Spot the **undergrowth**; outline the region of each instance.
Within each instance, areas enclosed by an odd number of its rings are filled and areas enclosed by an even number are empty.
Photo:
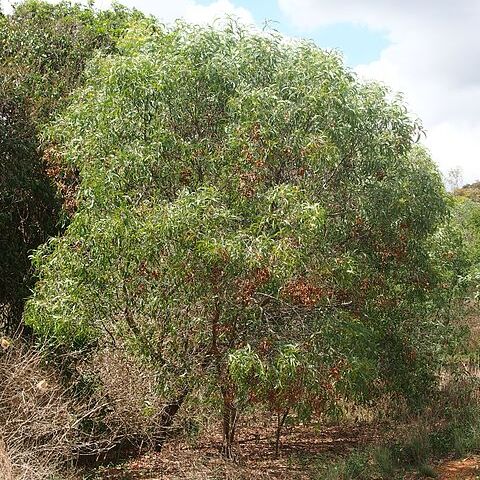
[[[438,475],[434,467],[439,460],[448,456],[459,458],[480,452],[480,408],[478,400],[478,379],[462,380],[451,384],[436,401],[434,409],[426,409],[407,425],[407,433],[382,445],[354,450],[344,458],[320,462],[317,466],[314,478],[318,480],[387,480],[402,479],[407,472],[414,472],[421,478],[437,478]]]

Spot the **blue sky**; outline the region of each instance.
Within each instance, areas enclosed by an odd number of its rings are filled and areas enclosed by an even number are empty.
[[[261,27],[265,20],[271,20],[273,28],[288,36],[312,39],[322,48],[337,49],[343,52],[345,62],[363,79],[383,82],[395,92],[402,92],[410,112],[422,119],[427,135],[424,142],[443,174],[458,166],[462,169],[465,183],[480,179],[480,42],[478,38],[480,27],[480,0],[239,0],[119,0],[124,4],[156,16],[165,23],[180,18],[194,23],[205,24],[225,15],[237,17],[243,22]],[[95,5],[99,8],[107,8],[112,0],[96,0]],[[12,0],[0,0],[5,9]]]

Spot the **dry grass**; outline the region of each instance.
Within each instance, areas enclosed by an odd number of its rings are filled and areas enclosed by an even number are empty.
[[[0,480],[42,480],[66,478],[65,467],[73,466],[79,461],[85,464],[101,459],[116,459],[127,453],[152,447],[161,425],[164,403],[155,390],[157,383],[154,371],[139,362],[120,349],[102,351],[81,366],[77,364],[76,381],[82,378],[91,378],[94,382],[80,398],[74,391],[74,381],[67,384],[61,380],[57,369],[46,364],[42,352],[0,336]]]
[[[0,439],[0,478],[7,480],[13,480],[13,470],[11,460],[6,450],[4,442]]]
[[[162,427],[162,415],[165,403],[156,391],[157,383],[155,371],[128,355],[125,349],[119,348],[114,350],[104,349],[82,364],[78,363],[70,373],[71,378],[69,382],[61,378],[56,367],[45,364],[45,357],[40,351],[0,336],[0,480],[43,480],[65,478],[65,467],[74,466],[78,463],[88,465],[99,460],[116,460],[127,454],[153,447]]]
[[[83,417],[88,414],[89,406],[80,406],[72,400],[64,386],[60,382],[55,371],[43,365],[42,358],[39,352],[14,343],[4,338],[0,341],[0,377],[2,386],[0,392],[0,466],[1,478],[20,480],[46,480],[58,475],[72,455],[73,447],[78,440],[78,426]]]
[[[108,407],[104,412],[102,423],[109,432],[109,438],[121,438],[133,444],[139,443],[148,448],[154,445],[156,435],[162,429],[161,416],[165,403],[158,391],[158,383],[155,370],[128,353],[125,348],[110,349],[106,348],[98,353],[86,364],[82,368],[82,374],[94,377],[97,384],[96,394],[108,400]]]

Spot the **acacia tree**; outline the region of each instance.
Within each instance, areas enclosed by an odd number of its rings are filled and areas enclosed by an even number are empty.
[[[233,24],[221,31],[179,24],[164,30],[149,22],[136,23],[120,44],[121,53],[92,62],[85,86],[48,133],[52,153],[79,172],[78,208],[64,234],[40,247],[34,259],[39,279],[26,311],[26,321],[55,345],[75,349],[101,348],[106,341],[133,350],[157,367],[170,421],[186,396],[208,387],[222,402],[225,455],[231,455],[239,409],[247,403],[266,404],[279,414],[279,428],[290,410],[306,416],[334,405],[339,396],[357,401],[370,400],[387,391],[399,392],[415,402],[428,393],[445,350],[447,326],[440,315],[448,300],[445,292],[457,283],[455,260],[431,252],[441,248],[439,228],[448,213],[441,179],[425,151],[413,144],[422,129],[408,114],[401,101],[379,85],[359,82],[335,53],[328,53],[307,42],[284,42],[280,36],[251,33]]]
[[[18,328],[24,302],[32,285],[32,271],[29,256],[31,251],[61,229],[61,196],[65,201],[65,213],[71,213],[74,206],[72,196],[76,181],[75,172],[63,170],[43,149],[40,143],[39,133],[43,125],[52,119],[57,111],[64,106],[70,93],[81,84],[83,70],[88,60],[97,54],[114,52],[116,41],[132,18],[142,18],[141,14],[118,6],[100,13],[91,8],[62,2],[56,5],[41,1],[29,0],[16,6],[10,15],[0,15],[0,252],[0,326],[12,331]]]

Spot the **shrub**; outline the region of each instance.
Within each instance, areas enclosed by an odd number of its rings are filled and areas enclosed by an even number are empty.
[[[48,364],[46,352],[23,345],[19,340],[12,341],[2,337],[0,355],[0,375],[2,379],[0,398],[0,478],[9,479],[40,480],[70,477],[69,468],[77,464],[94,463],[98,460],[113,460],[127,453],[153,447],[159,440],[157,436],[166,425],[165,411],[168,407],[157,390],[158,383],[152,370],[120,350],[108,350],[98,353],[86,363],[79,364],[75,376],[67,378],[65,373]]]
[[[25,313],[26,322],[56,348],[93,352],[99,345],[122,341],[130,352],[149,362],[157,373],[159,387],[177,411],[187,394],[194,396],[201,386],[222,405],[225,454],[231,455],[238,415],[245,405],[265,404],[280,416],[293,410],[303,419],[334,408],[340,399],[362,403],[396,391],[416,405],[431,393],[439,369],[457,339],[445,313],[457,291],[461,257],[446,251],[447,246],[455,249],[461,241],[444,226],[449,211],[441,179],[425,151],[413,144],[422,127],[407,114],[400,98],[394,97],[381,85],[360,83],[336,54],[324,52],[308,42],[285,42],[275,34],[253,34],[233,24],[221,31],[178,24],[170,30],[140,20],[119,43],[120,54],[94,60],[88,70],[86,84],[47,133],[53,149],[67,167],[77,169],[82,180],[77,195],[78,208],[64,235],[51,240],[36,252],[34,261],[39,279]]]
[[[97,54],[114,52],[117,39],[125,29],[130,19],[143,17],[140,13],[131,11],[119,6],[103,11],[63,2],[56,5],[36,0],[29,0],[15,6],[12,14],[0,16],[0,232],[0,326],[12,332],[18,328],[25,299],[30,293],[33,272],[29,258],[31,251],[61,230],[61,226],[74,209],[75,171],[61,168],[55,158],[42,148],[40,137],[40,129],[56,115],[71,93],[82,81],[82,75],[86,62]],[[65,213],[61,219],[61,197],[65,199]]]

